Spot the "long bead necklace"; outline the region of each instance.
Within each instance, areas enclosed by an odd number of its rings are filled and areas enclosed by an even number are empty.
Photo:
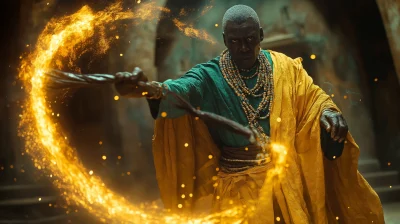
[[[258,57],[259,65],[256,72],[258,76],[256,84],[253,88],[249,89],[246,85],[241,75],[239,70],[232,60],[228,50],[222,52],[219,62],[221,70],[223,76],[240,100],[241,104],[249,123],[249,127],[258,132],[262,136],[267,136],[258,121],[269,117],[272,105],[273,97],[273,78],[271,66],[267,58],[261,51]],[[256,109],[251,105],[248,98],[249,96],[254,97],[262,97],[261,101]],[[266,115],[261,116],[262,113],[266,113]]]

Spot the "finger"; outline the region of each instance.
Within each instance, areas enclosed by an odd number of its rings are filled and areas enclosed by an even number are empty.
[[[330,116],[329,115],[328,120],[332,127],[331,134],[331,138],[335,140],[335,137],[337,134],[338,129],[339,125],[338,121],[337,116]]]
[[[345,120],[341,115],[339,118],[339,127],[340,125],[338,136],[337,136],[339,140],[339,142],[342,142],[346,137],[348,132],[348,128],[347,124]]]
[[[325,115],[324,114],[321,118],[320,123],[321,121],[321,126],[328,132],[330,132],[331,126],[328,121]]]
[[[132,73],[133,76],[131,77],[137,80],[141,80],[139,79],[143,76],[143,72],[139,67],[135,67]]]

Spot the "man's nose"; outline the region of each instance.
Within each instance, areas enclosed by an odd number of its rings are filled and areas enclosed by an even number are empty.
[[[245,52],[249,51],[249,48],[246,42],[247,41],[241,41],[240,50],[241,52]]]

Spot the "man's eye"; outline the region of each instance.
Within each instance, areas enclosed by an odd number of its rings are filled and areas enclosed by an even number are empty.
[[[250,42],[254,40],[254,37],[248,37],[247,40],[248,41]]]
[[[233,39],[232,38],[231,43],[237,43],[239,41],[235,39]]]

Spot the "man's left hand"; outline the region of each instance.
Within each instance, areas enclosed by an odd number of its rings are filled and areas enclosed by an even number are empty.
[[[331,137],[334,141],[338,141],[340,142],[344,141],[347,135],[348,131],[348,127],[346,122],[341,113],[331,110],[327,109],[329,110],[324,110],[322,114],[320,119],[321,125],[328,133],[330,133]]]

